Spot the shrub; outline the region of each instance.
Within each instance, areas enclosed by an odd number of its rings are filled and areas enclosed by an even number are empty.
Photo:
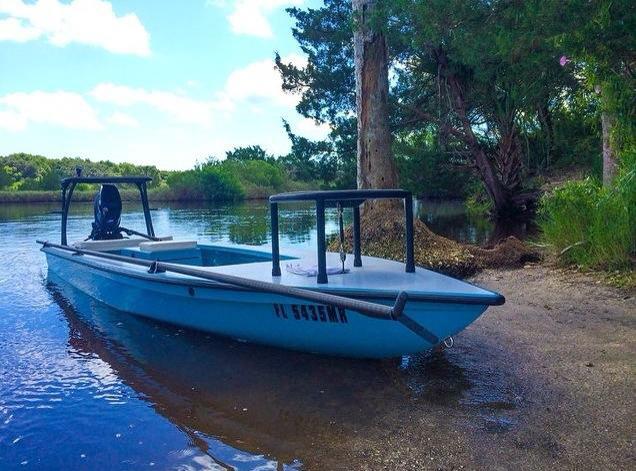
[[[636,183],[633,170],[621,174],[613,188],[604,188],[595,180],[588,178],[584,180],[568,182],[542,198],[539,213],[539,222],[545,242],[559,252],[562,261],[592,268],[611,269],[628,268],[635,249],[634,244],[635,230],[634,211]]]
[[[244,195],[244,191],[238,178],[231,172],[219,165],[215,164],[207,164],[195,169],[181,172],[174,172],[168,175],[167,182],[172,191],[174,200],[191,200],[204,199],[212,201],[233,201],[242,199]]]
[[[244,190],[237,175],[219,165],[206,165],[200,170],[201,176],[201,183],[204,194],[208,200],[215,201],[235,201],[244,198]]]
[[[492,213],[493,207],[492,199],[489,196],[483,183],[479,181],[475,181],[471,184],[467,185],[468,189],[465,204],[468,216],[476,221],[480,220]]]
[[[227,160],[218,165],[233,174],[237,175],[243,184],[279,191],[285,182],[284,173],[281,167],[275,163],[269,162],[262,160],[245,160],[241,161],[233,160]]]

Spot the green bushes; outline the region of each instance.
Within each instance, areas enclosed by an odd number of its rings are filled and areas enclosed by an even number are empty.
[[[84,175],[150,175],[153,179],[149,187],[155,201],[183,200],[233,201],[243,199],[267,198],[271,194],[296,188],[299,184],[290,179],[283,165],[270,156],[261,156],[265,152],[256,146],[248,148],[240,148],[228,153],[227,158],[222,161],[211,159],[191,170],[181,171],[160,171],[151,166],[138,166],[126,163],[115,164],[107,161],[97,162],[75,158],[52,159],[26,154],[14,154],[0,157],[0,200],[7,202],[57,201],[61,178],[75,174],[75,166],[84,168]],[[93,194],[98,189],[93,185],[81,184],[76,187],[76,195],[83,191]]]
[[[597,181],[590,178],[580,181],[570,181],[542,198],[539,213],[539,222],[545,242],[555,249],[563,262],[575,264],[586,267],[604,269],[614,269],[629,268],[636,246],[636,178],[634,169],[622,172],[613,188],[603,188]]]
[[[0,156],[0,191],[52,191],[59,190],[61,178],[75,175],[75,167],[82,167],[84,176],[95,175],[147,175],[153,179],[150,184],[150,188],[159,188],[163,183],[163,172],[152,166],[143,166],[126,163],[115,163],[108,161],[102,161],[94,162],[87,159],[66,157],[59,159],[50,159],[43,156],[23,153]]]
[[[216,165],[237,177],[241,184],[247,197],[252,198],[261,198],[283,190],[286,180],[284,170],[277,163],[260,160],[230,160],[228,159]]]
[[[429,131],[416,133],[412,132],[398,134],[393,144],[393,149],[400,178],[400,186],[412,192],[417,196],[429,198],[464,198],[471,193],[471,187],[475,185],[476,179],[468,172],[459,170],[463,164],[456,157],[452,157],[440,151],[436,141],[436,136]],[[476,182],[480,186],[484,187],[480,182]]]
[[[167,176],[166,181],[170,192],[175,200],[199,200],[204,199],[212,201],[232,201],[247,198],[265,198],[273,193],[286,190],[290,186],[283,169],[277,163],[260,160],[225,160],[223,161],[210,161],[192,170],[180,172],[172,172]]]
[[[212,163],[207,163],[195,169],[181,172],[174,172],[168,175],[167,182],[173,197],[172,199],[180,200],[234,201],[244,198],[244,190],[237,176],[220,165]]]

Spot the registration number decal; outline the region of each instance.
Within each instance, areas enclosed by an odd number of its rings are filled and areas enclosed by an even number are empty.
[[[344,308],[328,305],[300,304],[293,304],[289,305],[281,304],[273,304],[274,313],[278,318],[285,319],[290,319],[311,321],[320,322],[343,323],[348,323],[347,316]]]

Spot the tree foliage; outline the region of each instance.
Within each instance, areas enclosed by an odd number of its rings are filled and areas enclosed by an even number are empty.
[[[245,194],[240,181],[236,175],[223,166],[212,163],[207,163],[190,170],[170,173],[167,178],[167,182],[170,189],[174,192],[177,199],[186,200],[196,200],[205,199],[209,201],[234,201],[242,199]]]
[[[238,147],[232,150],[226,152],[226,159],[230,161],[264,161],[268,160],[269,161],[274,160],[274,157],[268,154],[261,146],[257,145],[242,147]]]
[[[437,178],[444,187],[461,193],[465,185],[455,186],[457,173],[483,181],[499,211],[516,213],[535,199],[535,176],[565,165],[576,165],[598,170],[600,151],[600,110],[608,104],[580,80],[582,67],[561,66],[562,55],[581,57],[580,64],[594,64],[604,77],[622,77],[616,83],[623,116],[633,118],[633,86],[628,83],[633,63],[633,7],[630,2],[570,0],[512,2],[508,0],[396,0],[382,2],[376,22],[389,38],[392,112],[390,118],[402,181],[410,185],[420,180],[419,195],[431,190],[424,183]],[[293,33],[309,60],[304,68],[276,60],[286,90],[301,95],[298,111],[303,115],[332,125],[331,152],[338,156],[355,151],[355,126],[350,126],[355,110],[352,38],[354,22],[350,1],[326,0],[321,8],[288,10],[295,22]],[[623,119],[624,126],[616,132],[622,140],[633,141],[633,119]],[[427,179],[415,173],[414,161],[422,162],[418,173],[432,172]]]
[[[613,145],[619,157],[627,155],[632,163],[636,152],[636,82],[635,78],[636,56],[636,4],[630,0],[600,0],[591,2],[584,0],[571,0],[561,1],[553,0],[546,3],[546,7],[558,12],[562,24],[560,29],[554,36],[554,43],[562,52],[567,62],[567,68],[591,94],[597,94],[602,109],[611,114],[615,122],[612,132]]]
[[[114,176],[133,175],[144,175],[149,176],[154,180],[149,184],[151,188],[161,186],[164,182],[164,174],[154,166],[146,166],[127,163],[116,163],[109,161],[92,161],[88,159],[66,157],[59,159],[50,159],[40,155],[34,155],[23,153],[17,153],[4,156],[0,156],[0,190],[59,190],[61,179],[67,177],[75,175],[76,168],[82,168],[82,175],[89,176],[110,175]]]
[[[276,54],[275,62],[283,81],[283,91],[301,95],[297,109],[300,114],[319,123],[328,123],[332,130],[328,139],[322,142],[314,142],[295,135],[288,124],[284,125],[292,143],[292,152],[283,159],[295,166],[303,175],[302,179],[309,178],[310,173],[322,180],[324,186],[355,188],[356,151],[355,88],[352,35],[353,21],[350,1],[325,0],[323,8],[308,9],[292,8],[286,10],[296,23],[291,32],[308,59],[305,67],[282,61],[280,55]]]

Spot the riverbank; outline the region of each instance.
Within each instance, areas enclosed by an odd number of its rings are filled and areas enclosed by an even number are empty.
[[[0,191],[0,203],[46,203],[61,202],[61,191]],[[151,204],[155,202],[202,202],[208,200],[202,194],[198,195],[186,194],[188,195],[179,194],[169,189],[162,188],[158,189],[150,188],[148,192]],[[259,188],[250,188],[244,196],[243,200],[265,200],[272,194],[277,193],[273,189]],[[96,190],[88,191],[74,191],[73,196],[73,202],[92,202],[95,197]],[[120,190],[121,197],[123,201],[139,201],[139,191],[127,189],[125,190]]]
[[[387,385],[379,382],[374,393],[377,397],[394,396],[390,402],[359,403],[359,409],[334,418],[333,429],[341,432],[333,442],[319,447],[324,453],[307,462],[309,469],[555,469],[628,469],[633,467],[633,439],[636,434],[636,406],[634,399],[636,352],[636,303],[633,294],[606,286],[593,277],[538,264],[519,269],[484,271],[471,280],[504,293],[507,299],[505,306],[489,309],[486,314],[456,338],[452,349],[410,360],[396,372],[387,366]],[[374,419],[360,419],[368,414]]]

